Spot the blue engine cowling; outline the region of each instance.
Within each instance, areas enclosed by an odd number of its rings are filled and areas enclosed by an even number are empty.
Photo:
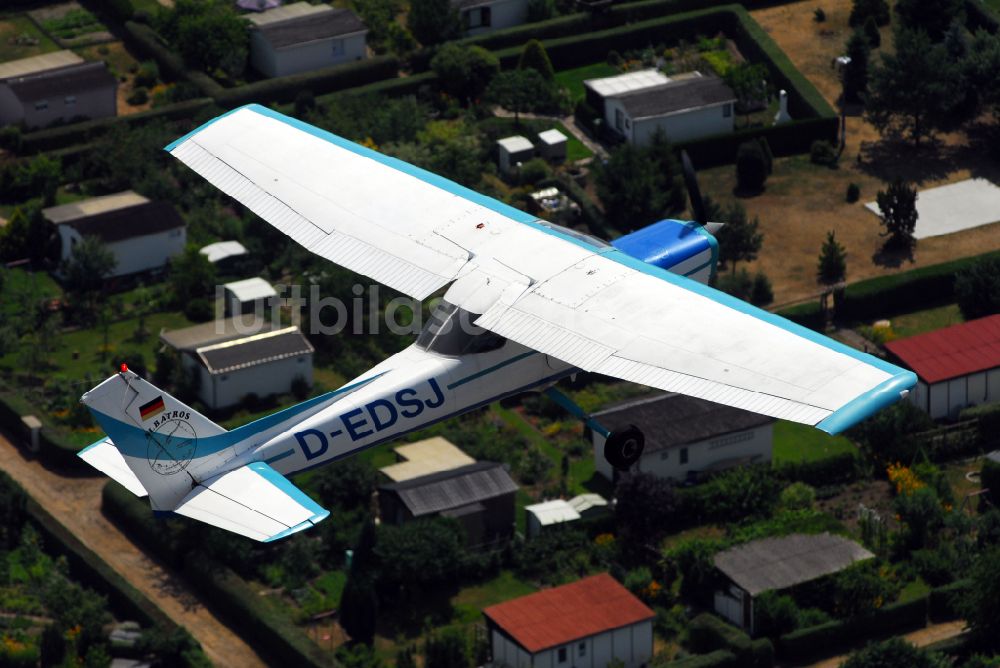
[[[650,225],[613,241],[612,245],[628,255],[642,261],[707,284],[715,269],[718,256],[718,243],[714,236],[698,223],[667,219]]]

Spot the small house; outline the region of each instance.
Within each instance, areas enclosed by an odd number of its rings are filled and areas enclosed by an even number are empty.
[[[928,413],[934,419],[955,418],[963,408],[983,403],[1000,401],[1000,313],[907,338],[887,342],[885,346],[892,356],[917,374],[918,383],[908,396],[910,401]]]
[[[581,494],[569,500],[557,499],[531,505],[525,506],[526,520],[526,534],[529,538],[537,536],[546,531],[548,527],[561,526],[579,521],[596,517],[606,514],[608,510],[608,501],[596,493]]]
[[[463,33],[467,36],[477,35],[507,28],[522,24],[527,20],[529,0],[451,0],[451,6],[458,14]]]
[[[251,23],[250,44],[250,62],[257,71],[267,77],[279,77],[311,71],[367,58],[366,38],[368,30],[358,16],[351,9],[297,2],[248,16]]]
[[[497,141],[498,151],[498,160],[501,173],[507,175],[512,173],[523,163],[534,157],[534,145],[525,137],[518,135],[504,138]]]
[[[538,140],[538,151],[540,156],[553,163],[560,163],[565,162],[567,153],[567,138],[563,133],[558,130],[553,128],[537,134]]]
[[[712,562],[725,578],[724,585],[714,593],[714,607],[717,613],[750,633],[754,633],[754,599],[766,591],[780,591],[836,573],[857,562],[873,558],[873,554],[860,545],[844,537],[823,533],[814,535],[798,534],[752,541],[726,550],[715,555]]]
[[[611,77],[584,81],[588,103],[602,114],[604,126],[628,142],[638,146],[647,145],[658,131],[662,131],[671,142],[682,142],[733,131],[735,95],[730,87],[720,78],[691,72],[669,77],[655,70],[644,70]]]
[[[303,382],[308,386],[312,386],[313,358],[314,348],[296,326],[280,327],[266,322],[249,333],[239,318],[229,318],[177,330],[162,332],[160,341],[178,354],[183,368],[197,375],[198,398],[211,409],[227,408],[239,404],[249,393],[261,397],[292,392],[297,382]]]
[[[259,276],[223,284],[224,312],[226,316],[237,316],[254,313],[260,316],[264,316],[269,308],[274,307],[277,293],[273,286]]]
[[[45,127],[55,123],[64,123],[80,119],[93,119],[117,116],[117,79],[111,74],[103,61],[85,61],[72,51],[64,50],[0,63],[0,127],[12,124],[22,124],[29,129]]]
[[[774,418],[681,394],[664,393],[623,402],[593,414],[591,418],[612,432],[636,425],[645,435],[645,446],[641,457],[633,469],[679,481],[738,466],[771,462]],[[602,454],[606,438],[593,430],[588,430],[592,442],[597,471],[609,480],[614,480],[614,471]]]
[[[381,522],[400,524],[422,517],[441,516],[455,519],[465,529],[468,545],[477,546],[507,540],[513,535],[515,519],[515,497],[518,487],[502,464],[483,461],[379,486],[378,495]]]
[[[640,668],[649,664],[653,655],[653,611],[607,573],[601,573],[564,585],[543,590],[483,609],[491,649],[492,665],[513,668],[601,668],[618,663],[626,668]]]
[[[63,262],[70,258],[76,245],[89,235],[99,238],[114,256],[116,264],[110,276],[116,277],[164,269],[171,258],[182,253],[186,243],[186,225],[172,205],[166,202],[154,202],[132,191],[125,191],[120,193],[92,198],[76,202],[42,209],[42,216],[55,226],[60,239],[60,257]]]

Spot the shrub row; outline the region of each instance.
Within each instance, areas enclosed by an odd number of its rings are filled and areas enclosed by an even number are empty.
[[[673,668],[734,668],[741,665],[735,656],[731,652],[724,650],[717,650],[707,654],[696,655],[662,664],[666,667]]]
[[[860,475],[858,458],[851,451],[816,460],[797,462],[788,462],[774,466],[773,470],[776,476],[789,482],[796,481],[804,482],[815,487],[821,487],[831,485],[845,484],[855,481]]]
[[[202,559],[188,559],[171,551],[158,520],[153,517],[148,504],[114,481],[109,481],[102,491],[102,511],[160,558],[180,570],[188,581],[201,592],[204,598],[232,624],[239,635],[243,637],[271,663],[278,665],[311,666],[318,667],[329,663],[321,651],[292,620],[274,611],[270,606],[262,605],[262,599],[245,581],[225,566]]]
[[[866,280],[848,285],[837,308],[838,318],[845,321],[868,321],[901,313],[943,305],[954,300],[954,279],[957,272],[982,259],[1000,257],[1000,250],[981,255],[963,258],[895,274]],[[817,330],[823,326],[818,300],[783,310],[779,315]]]
[[[22,416],[34,414],[44,423],[39,434],[40,458],[48,464],[58,468],[85,470],[89,466],[75,455],[81,448],[67,439],[49,423],[47,416],[35,409],[22,398],[11,391],[0,391],[0,427],[26,443],[29,436],[20,420]]]
[[[974,419],[978,420],[978,447],[985,451],[989,451],[1000,447],[1000,403],[988,403],[962,410],[959,416],[960,421]]]
[[[961,599],[969,589],[971,585],[970,580],[961,580],[932,589],[928,596],[928,610],[930,619],[935,622],[951,620],[959,618],[962,614],[959,609]]]
[[[751,639],[744,631],[724,621],[712,613],[701,613],[691,620],[688,627],[689,646],[694,652],[703,654],[718,650],[724,650],[732,653],[741,665],[749,665],[752,661]]]
[[[996,33],[1000,28],[1000,18],[988,8],[982,0],[966,0],[965,5],[967,17],[967,25],[973,32],[978,29],[984,29],[992,33]]]
[[[825,116],[796,120],[777,126],[749,128],[678,143],[676,148],[686,150],[697,168],[713,167],[734,162],[739,146],[746,141],[759,138],[766,139],[773,155],[784,156],[800,154],[809,152],[813,142],[818,140],[835,142],[839,123],[837,116]]]
[[[777,648],[779,656],[785,661],[802,662],[810,661],[820,657],[843,653],[846,648],[870,638],[896,633],[903,630],[924,627],[927,622],[929,597],[925,596],[910,601],[890,604],[868,615],[842,620],[833,621],[807,628],[794,631],[780,637]]]

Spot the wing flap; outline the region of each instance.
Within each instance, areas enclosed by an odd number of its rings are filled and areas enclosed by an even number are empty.
[[[264,462],[257,462],[220,474],[201,483],[175,508],[174,512],[260,541],[269,542],[310,527],[323,520],[329,513]]]

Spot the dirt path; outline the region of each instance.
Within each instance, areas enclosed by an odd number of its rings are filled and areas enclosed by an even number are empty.
[[[37,461],[29,460],[4,436],[0,434],[0,467],[18,481],[31,496],[89,548],[102,558],[132,585],[158,604],[171,619],[188,630],[201,644],[208,657],[216,666],[261,667],[266,665],[247,644],[203,606],[185,582],[152,560],[100,513],[101,490],[108,479],[104,477],[64,477],[45,468]]]
[[[917,647],[924,647],[939,641],[955,637],[961,634],[965,627],[965,621],[959,620],[929,626],[904,635],[904,639]],[[848,656],[838,656],[813,664],[810,668],[839,668],[846,660]]]

